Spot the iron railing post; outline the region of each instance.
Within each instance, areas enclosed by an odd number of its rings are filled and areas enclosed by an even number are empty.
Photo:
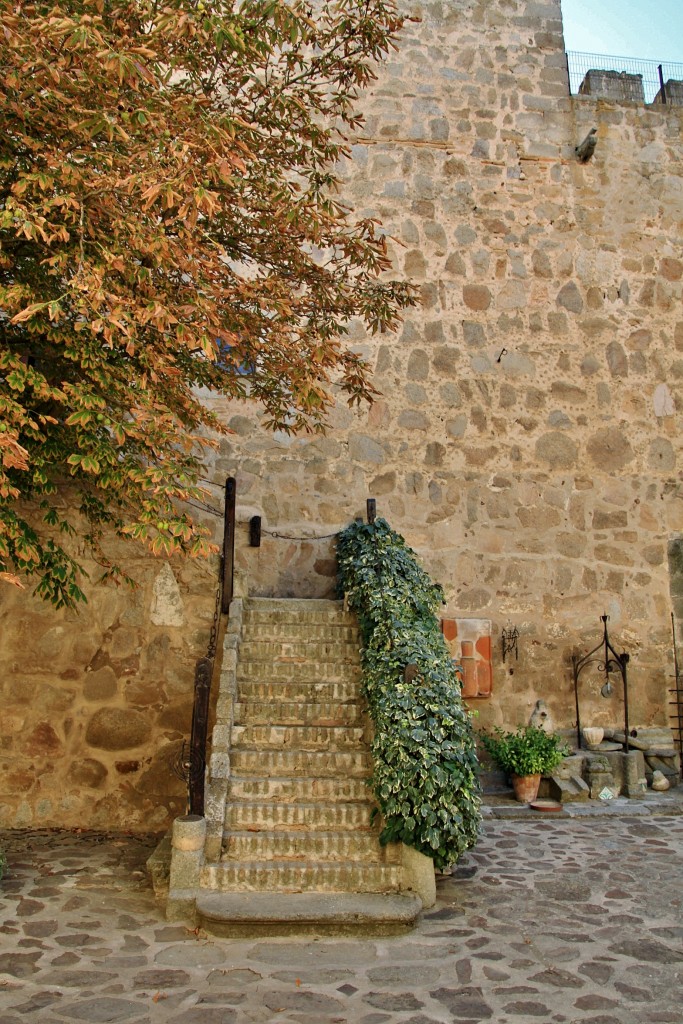
[[[232,476],[226,479],[225,490],[224,529],[222,564],[222,587],[221,608],[222,614],[227,614],[233,595],[235,529],[236,481]]]

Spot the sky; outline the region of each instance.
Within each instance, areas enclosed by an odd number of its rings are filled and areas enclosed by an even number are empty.
[[[683,0],[561,0],[566,50],[633,57],[663,62],[683,63]]]

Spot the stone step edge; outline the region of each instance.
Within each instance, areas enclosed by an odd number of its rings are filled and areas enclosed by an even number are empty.
[[[243,935],[334,934],[338,935],[365,934],[395,934],[407,931],[412,927],[423,908],[422,900],[416,894],[346,893],[222,893],[204,892],[200,890],[196,898],[196,912],[198,924],[209,933],[222,937],[235,937]]]
[[[341,830],[333,828],[319,830],[314,833],[316,841],[326,838],[332,840],[339,837],[340,834],[344,835],[355,836],[357,829],[354,827],[350,828],[345,828]],[[237,838],[242,839],[251,837],[255,835],[261,835],[263,831],[273,831],[272,829],[260,830],[256,833],[250,829],[246,828],[239,829],[230,829],[226,834],[226,838]],[[301,830],[293,827],[289,831],[277,829],[277,833],[279,840],[288,835],[292,841],[301,838]],[[379,833],[375,830],[377,837]]]
[[[335,808],[340,805],[336,803],[331,804],[328,798],[317,801],[297,801],[294,805],[291,801],[279,800],[264,800],[245,798],[232,799],[228,796],[227,806],[243,809],[248,808],[285,808],[289,810],[310,810],[323,808],[328,809]],[[341,806],[362,809],[375,806],[370,795],[367,800],[352,800],[341,802]]]
[[[300,775],[274,776],[235,773],[230,776],[231,787],[227,795],[226,806],[231,803],[241,805],[245,803],[292,806],[291,798],[278,799],[275,793],[271,797],[254,795],[243,796],[235,795],[235,790],[250,784],[261,785],[266,779],[280,789],[296,790],[307,787],[310,783],[324,780],[325,788],[333,789],[336,782],[341,787],[350,783],[362,787],[363,796],[358,795],[346,798],[335,793],[322,794],[317,801],[305,800],[304,804],[317,803],[334,807],[350,804],[375,804],[375,798],[370,787],[364,778],[341,776],[304,776]],[[299,798],[295,798],[299,806]]]
[[[245,610],[264,608],[269,609],[281,607],[293,610],[336,610],[343,611],[343,599],[325,598],[303,598],[269,597],[251,595],[244,599]]]
[[[281,872],[289,872],[293,869],[341,874],[347,872],[353,873],[362,868],[383,874],[391,875],[401,868],[398,860],[388,861],[380,861],[364,859],[324,860],[317,858],[288,859],[282,858],[265,859],[261,857],[248,857],[239,861],[222,856],[220,860],[207,862],[204,867],[219,875],[229,873],[238,869],[246,871],[264,871],[270,874]]]
[[[280,784],[285,783],[289,784],[298,783],[310,779],[317,780],[318,776],[304,776],[297,774],[270,775],[266,776],[260,773],[247,772],[240,770],[231,773],[230,777],[230,781],[234,783],[256,782],[260,782],[265,778],[274,783]],[[344,777],[340,778],[323,776],[320,781],[331,782],[337,781],[341,782],[362,783],[366,780],[355,777],[350,778]],[[367,788],[369,793],[371,792],[369,784]]]

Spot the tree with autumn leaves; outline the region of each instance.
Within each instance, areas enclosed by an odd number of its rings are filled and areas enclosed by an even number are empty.
[[[106,557],[100,543],[104,529],[146,543],[155,554],[206,554],[210,541],[185,504],[199,496],[202,457],[221,425],[201,400],[201,390],[260,403],[269,427],[288,430],[322,430],[330,405],[340,393],[352,404],[373,398],[369,367],[343,340],[350,320],[360,317],[370,331],[394,327],[412,296],[408,285],[390,279],[385,236],[374,220],[356,220],[336,196],[335,164],[348,153],[348,136],[362,123],[353,104],[396,39],[401,23],[391,0],[330,0],[309,5],[295,0],[246,0],[242,3],[177,0],[67,0],[52,3],[0,1],[0,574],[8,583],[36,578],[38,593],[61,607],[81,601],[80,568],[59,540],[75,521],[65,508],[66,495],[105,576],[122,576],[123,570]]]

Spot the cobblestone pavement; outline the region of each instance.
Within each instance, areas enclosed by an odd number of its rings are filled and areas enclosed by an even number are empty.
[[[535,820],[487,817],[481,842],[452,875],[438,880],[438,902],[409,936],[383,939],[217,940],[165,922],[143,869],[156,837],[39,830],[1,833],[11,870],[2,884],[3,908],[0,930],[0,1024],[62,1024],[69,1022],[140,1024],[248,1024],[252,1022],[317,1024],[440,1024],[581,1022],[585,1024],[682,1024],[683,1010],[683,817],[619,816],[556,818],[540,814]]]

